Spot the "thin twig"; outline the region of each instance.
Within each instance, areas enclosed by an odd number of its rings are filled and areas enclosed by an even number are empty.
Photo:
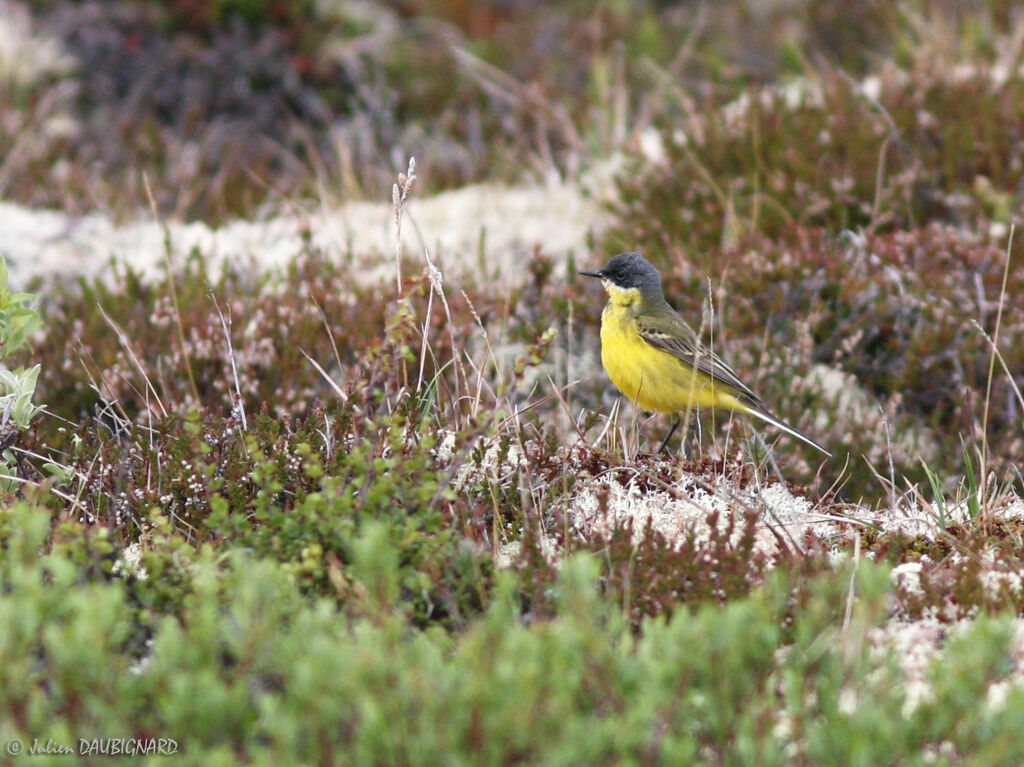
[[[209,294],[220,319],[225,338],[231,366],[237,400],[237,408],[240,418],[243,431],[247,431],[247,421],[242,396],[230,331],[231,322],[230,309],[228,305],[228,315],[226,319],[224,314],[221,310],[218,302],[212,290]]]
[[[173,275],[171,259],[171,241],[170,230],[166,223],[159,215],[153,194],[150,187],[147,174],[143,171],[142,178],[147,196],[154,218],[162,229],[164,237],[164,258],[167,274],[167,281],[175,312],[176,325],[180,349],[187,374],[192,395],[196,403],[199,404],[199,395],[186,345],[182,318],[175,279]]]
[[[998,298],[995,325],[992,339],[990,339],[992,350],[986,384],[986,393],[983,406],[982,427],[982,437],[979,493],[983,496],[979,499],[983,512],[987,505],[987,500],[985,490],[987,483],[988,445],[988,428],[989,412],[996,358],[999,357],[1001,363],[1005,369],[1005,362],[998,350],[998,343],[1011,259],[1012,245],[1015,229],[1015,225],[1011,224],[1007,247],[1000,293]],[[1019,398],[1021,393],[1013,381],[1013,377],[1007,369],[1008,376]]]
[[[145,389],[147,393],[151,393],[156,402],[162,417],[166,417],[168,413],[140,361],[132,348],[127,336],[123,330],[105,311],[101,305],[97,305],[98,310],[103,318],[116,334],[120,343],[127,353],[141,376],[145,384]]]
[[[393,185],[392,198],[394,218],[396,227],[395,244],[396,280],[397,296],[401,297],[403,288],[401,268],[402,242],[401,234],[404,205],[416,179],[415,170],[415,157],[410,157],[407,172],[398,174],[398,183]]]

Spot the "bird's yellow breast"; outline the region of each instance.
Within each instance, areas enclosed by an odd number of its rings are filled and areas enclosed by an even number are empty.
[[[642,409],[662,413],[680,412],[696,408],[747,409],[723,386],[717,386],[710,376],[697,370],[671,354],[648,343],[640,335],[637,328],[636,316],[640,306],[639,291],[608,289],[611,296],[602,314],[601,329],[602,363],[610,379],[621,392]]]

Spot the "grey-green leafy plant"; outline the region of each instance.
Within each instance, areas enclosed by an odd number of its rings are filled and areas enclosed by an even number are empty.
[[[12,370],[6,367],[0,367],[0,442],[7,445],[14,442],[13,434],[26,430],[32,420],[44,407],[32,402],[41,367],[37,364],[27,369],[22,366]],[[41,327],[41,320],[35,308],[37,294],[25,293],[11,293],[8,288],[8,273],[5,261],[0,257],[0,359],[7,357],[22,348],[33,333]],[[12,478],[17,463],[11,447],[6,447],[0,454],[0,487],[8,491],[17,490],[17,481]]]

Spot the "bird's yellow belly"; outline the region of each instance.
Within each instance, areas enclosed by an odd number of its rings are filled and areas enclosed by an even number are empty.
[[[642,409],[655,412],[670,413],[699,408],[742,408],[742,404],[722,385],[716,386],[710,376],[701,373],[672,355],[649,344],[640,336],[631,317],[616,317],[614,312],[606,312],[602,318],[601,331],[602,363],[610,379],[621,392]]]

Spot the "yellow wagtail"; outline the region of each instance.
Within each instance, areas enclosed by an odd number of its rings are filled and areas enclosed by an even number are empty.
[[[741,381],[733,370],[715,353],[701,344],[696,333],[664,299],[659,271],[638,253],[622,253],[615,256],[599,271],[580,271],[581,275],[599,278],[609,295],[601,320],[602,363],[608,375],[617,388],[641,409],[661,413],[677,413],[676,419],[658,450],[663,451],[681,421],[681,413],[696,408],[726,409],[752,415],[809,444],[828,456],[829,452],[770,412],[763,400]]]

